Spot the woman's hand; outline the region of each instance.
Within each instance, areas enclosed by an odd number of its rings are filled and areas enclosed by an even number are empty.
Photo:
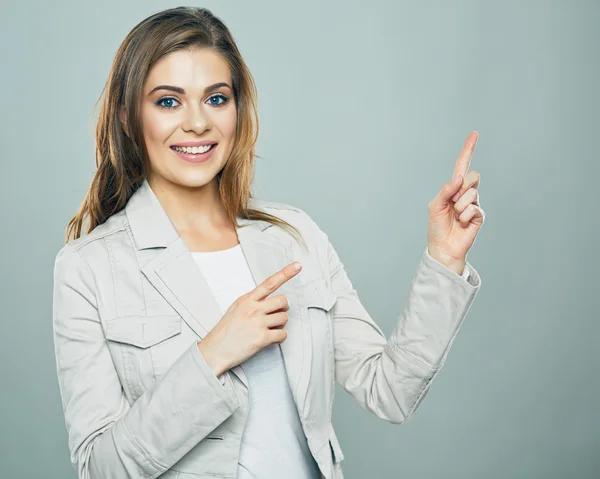
[[[241,363],[270,344],[283,342],[287,337],[287,331],[283,329],[288,320],[289,303],[285,295],[281,294],[265,299],[269,295],[290,279],[296,276],[301,270],[301,264],[297,270],[292,263],[266,279],[254,289],[236,299],[213,329],[198,343],[198,348],[217,377],[227,370]]]
[[[428,206],[429,211],[428,234],[428,249],[430,256],[454,271],[459,275],[463,272],[466,262],[466,256],[474,241],[484,221],[485,215],[479,204],[479,194],[477,189],[480,183],[480,176],[475,170],[467,173],[471,159],[479,134],[474,130],[468,136],[456,163],[453,178],[458,176],[458,181],[444,184],[440,191]]]

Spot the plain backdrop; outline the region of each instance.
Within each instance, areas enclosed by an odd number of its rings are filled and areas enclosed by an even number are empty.
[[[254,196],[302,207],[327,232],[367,310],[388,336],[396,323],[427,240],[427,205],[452,174],[458,153],[471,129],[481,134],[470,167],[481,174],[480,201],[487,218],[467,259],[481,273],[482,285],[443,368],[414,417],[404,425],[393,425],[373,417],[338,386],[334,406],[334,422],[345,456],[343,467],[347,478],[475,479],[600,478],[600,404],[599,219],[600,3],[592,1],[368,1],[267,1],[202,2],[229,26],[255,78],[259,94],[260,134]],[[76,478],[69,457],[55,367],[52,336],[52,289],[54,257],[64,243],[65,226],[84,198],[95,168],[93,110],[119,44],[134,25],[152,13],[181,4],[167,1],[2,1],[0,43],[2,58],[0,80],[1,235],[0,436],[0,476],[4,478]]]

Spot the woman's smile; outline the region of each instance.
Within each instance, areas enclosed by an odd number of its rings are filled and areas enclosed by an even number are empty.
[[[185,146],[185,147],[173,145],[170,148],[178,157],[188,162],[197,163],[202,163],[208,161],[212,156],[218,145],[217,143],[213,143],[205,146]]]

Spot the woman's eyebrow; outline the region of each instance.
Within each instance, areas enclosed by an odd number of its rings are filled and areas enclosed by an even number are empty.
[[[170,85],[159,85],[150,91],[147,95],[151,95],[154,92],[161,89],[166,90],[172,91],[180,94],[185,95],[185,90],[182,88]],[[204,94],[206,94],[217,89],[221,87],[227,87],[231,89],[230,85],[224,82],[220,82],[209,86],[204,89]]]

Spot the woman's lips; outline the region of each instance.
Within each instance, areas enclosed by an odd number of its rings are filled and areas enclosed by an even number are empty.
[[[187,153],[183,153],[174,149],[172,146],[171,149],[177,156],[184,160],[188,162],[195,163],[200,163],[208,161],[211,157],[216,148],[217,148],[218,144],[213,144],[210,149],[206,152],[197,154]]]

